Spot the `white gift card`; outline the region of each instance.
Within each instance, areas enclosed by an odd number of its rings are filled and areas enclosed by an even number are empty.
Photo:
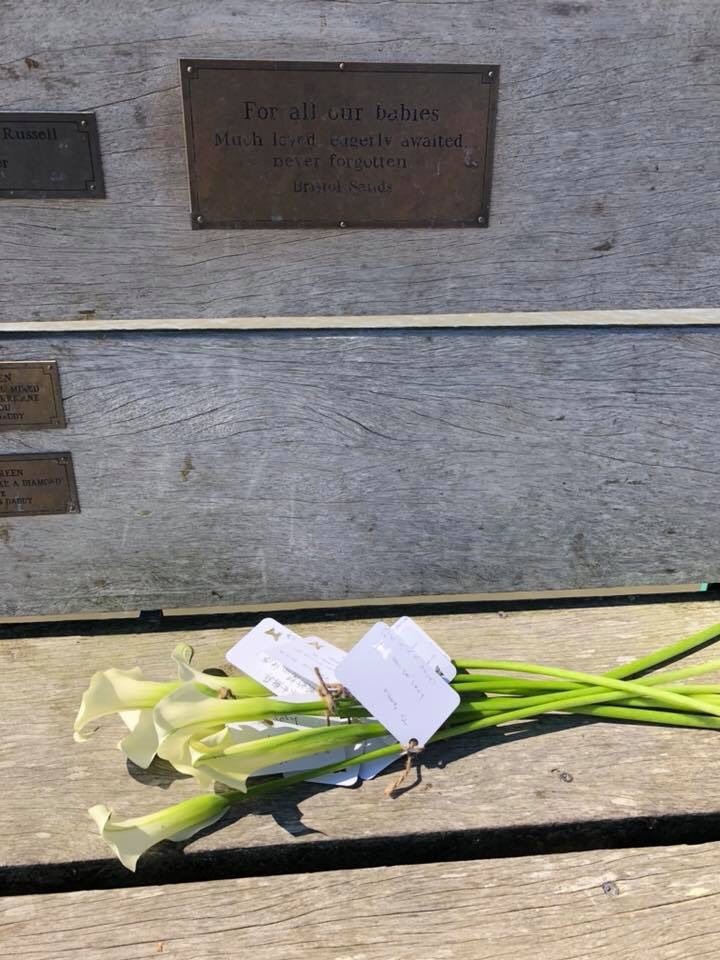
[[[401,637],[406,644],[416,650],[420,656],[429,660],[445,680],[449,682],[456,677],[457,670],[449,657],[435,641],[413,620],[409,616],[404,616],[391,625],[391,629]]]
[[[457,672],[455,666],[447,655],[417,623],[406,615],[391,625],[392,631],[400,636],[404,642],[411,646],[415,646],[419,638],[424,643],[421,652],[426,649],[431,656],[434,668],[448,681],[454,678]],[[373,778],[398,759],[398,755],[392,755],[362,762],[359,767],[359,777],[363,780],[368,780]],[[355,754],[366,753],[387,746],[395,741],[390,736],[371,739],[357,745]]]
[[[337,668],[337,678],[365,708],[403,745],[415,739],[422,747],[460,704],[459,696],[436,669],[438,658],[433,642],[428,644],[421,631],[414,633],[414,645],[410,645],[385,623],[376,623],[352,649]]]
[[[307,702],[317,699],[317,682],[313,683],[307,681],[286,667],[278,658],[278,649],[285,644],[302,644],[302,637],[272,618],[265,618],[230,649],[226,655],[228,661],[244,673],[263,685],[275,695],[289,702]]]
[[[319,670],[325,683],[337,683],[336,668],[345,656],[345,652],[325,641],[315,637],[303,638],[272,618],[265,618],[236,644],[226,655],[227,660],[246,674],[264,685],[274,694],[290,702],[302,702],[317,699],[318,679],[314,668]]]
[[[299,643],[296,638],[281,642],[273,649],[273,654],[277,661],[294,674],[312,685],[315,691],[319,682],[315,669],[319,670],[325,684],[337,684],[336,669],[347,654],[333,645],[316,637],[305,637]]]
[[[388,756],[382,757],[372,760],[364,761],[359,764],[358,774],[361,780],[368,780],[373,778],[378,775],[381,771],[394,762],[400,757],[400,753],[396,753]],[[396,742],[393,737],[388,736],[369,739],[356,745],[355,750],[355,755],[364,754],[390,745]]]

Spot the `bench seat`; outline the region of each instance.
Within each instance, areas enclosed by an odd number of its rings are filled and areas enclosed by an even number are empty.
[[[194,645],[199,667],[222,666],[224,653],[246,629],[240,626],[229,629],[142,632],[90,635],[9,637],[0,642],[0,659],[5,691],[1,741],[6,790],[0,809],[3,889],[9,893],[83,888],[239,875],[450,858],[647,842],[664,842],[662,830],[674,828],[673,843],[688,837],[688,824],[713,824],[720,809],[720,766],[714,762],[718,745],[716,732],[599,722],[581,717],[546,717],[433,745],[423,755],[420,782],[391,801],[383,796],[390,772],[353,790],[309,784],[235,808],[219,825],[182,845],[166,844],[145,855],[134,878],[113,859],[86,814],[88,806],[107,802],[121,818],[145,814],[196,793],[195,785],[157,762],[147,771],[129,767],[115,745],[121,733],[117,718],[108,718],[88,743],[74,744],[71,724],[90,674],[101,668],[141,665],[149,678],[171,677],[169,653],[181,639]],[[599,672],[719,621],[720,603],[709,601],[617,603],[600,606],[418,617],[418,621],[451,655],[531,660]],[[316,634],[347,647],[362,635],[373,620],[341,620],[293,624],[302,635]],[[693,656],[703,661],[713,654],[706,650]]]
[[[656,960],[711,957],[720,923],[720,844],[656,847],[446,863],[431,863],[331,872],[9,898],[0,900],[0,959],[14,960],[19,956],[40,960],[69,956],[76,960],[153,960],[159,956],[182,960],[252,956],[256,960],[566,960],[600,956],[605,960],[652,957]]]

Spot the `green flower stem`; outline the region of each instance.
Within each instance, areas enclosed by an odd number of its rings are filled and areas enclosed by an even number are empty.
[[[477,714],[486,714],[501,713],[519,706],[528,706],[533,704],[546,703],[552,709],[552,701],[548,702],[543,698],[526,698],[522,697],[514,698],[497,697],[477,702],[467,702],[471,709],[464,709],[464,704],[454,712],[453,717],[465,717]],[[599,705],[611,702],[619,706],[631,708],[638,708],[638,720],[649,710],[658,709],[657,701],[646,698],[625,698],[615,699],[621,695],[613,694],[609,695],[601,694],[594,701]],[[697,709],[691,698],[688,698],[688,706],[678,709],[679,712],[700,716],[707,716]],[[720,703],[720,698],[715,702]]]
[[[685,684],[672,687],[666,685],[668,681],[678,680],[720,670],[720,658],[700,665],[695,665],[646,677],[642,681],[642,685],[659,687],[662,691],[680,694],[687,697],[686,706],[676,705],[676,709],[686,712],[706,713],[695,698],[699,695]],[[601,687],[589,688],[585,685],[584,692],[589,694],[593,689],[598,695],[597,703],[627,700],[625,706],[645,707],[653,705],[653,700],[646,697],[638,698],[631,698],[632,702],[621,694],[603,692]],[[527,706],[537,703],[553,703],[564,697],[566,693],[555,693],[522,698],[523,704]],[[507,697],[492,697],[492,706],[488,707],[487,712],[494,712],[501,709],[512,709],[513,701]],[[464,684],[460,694],[473,692],[475,686],[471,684]],[[701,701],[711,705],[720,706],[717,700],[710,696]],[[687,695],[692,691],[692,696]]]
[[[667,661],[674,660],[686,655],[698,647],[720,636],[720,623],[716,623],[675,643],[659,649],[645,656],[615,668],[607,672],[606,676],[617,679],[624,679],[647,671]]]
[[[328,727],[309,728],[235,744],[225,748],[205,749],[193,764],[198,767],[218,759],[231,757],[262,758],[264,762],[259,764],[257,768],[288,759],[309,756],[337,747],[354,744],[361,740],[388,735],[386,728],[378,722],[363,724],[338,724]],[[289,749],[293,752],[288,757],[284,755]]]
[[[583,707],[590,709],[595,707],[594,700],[595,694],[581,696],[568,696],[562,704],[538,704],[526,706],[443,728],[432,737],[429,742],[438,742],[512,721],[526,718],[554,710],[574,712]],[[313,777],[343,769],[349,765],[345,760],[308,771],[304,771],[285,777],[280,781],[270,781],[247,788],[247,794],[240,793],[240,797],[264,795],[304,781]],[[699,723],[713,729],[720,729],[720,719],[689,716],[685,714],[666,711],[633,711],[633,717],[625,715],[620,719],[640,719],[639,714],[654,716],[652,722],[677,725],[695,726]],[[352,765],[404,752],[402,745],[396,743],[353,758]],[[623,711],[630,708],[608,707],[596,709]]]
[[[650,711],[619,707],[606,707],[579,703],[585,698],[569,697],[562,709],[568,712],[625,720],[645,720],[657,724],[720,729],[720,719],[713,717],[697,717],[669,711]],[[541,714],[549,711],[540,703],[532,707],[526,707],[444,728],[433,736],[429,742],[436,742],[499,725],[503,723]],[[248,787],[247,793],[232,791],[222,795],[231,798],[231,802],[240,802],[248,798],[267,795],[320,775],[344,769],[348,766],[348,760],[328,764],[310,771],[301,772]],[[363,754],[351,760],[353,765],[367,761],[403,753],[403,747],[398,742]]]
[[[233,791],[237,801],[273,793],[284,788],[304,782],[310,778],[344,769],[350,765],[354,766],[363,762],[403,753],[403,746],[397,742],[365,753],[354,758],[350,761],[344,760],[328,764],[311,771],[303,771],[248,787],[247,792]]]
[[[681,680],[720,670],[720,659],[704,663],[656,674],[652,676],[643,678],[642,683],[646,686],[661,686],[662,690],[687,696],[689,701],[685,707],[677,706],[676,709],[689,713],[708,712],[698,709],[695,698],[698,694],[692,686],[685,685],[667,686],[668,680]],[[595,688],[598,695],[597,703],[606,703],[612,701],[625,701],[623,705],[629,707],[644,707],[653,706],[653,701],[645,697],[627,699],[620,694],[605,694],[600,686]],[[532,697],[523,697],[523,705],[529,706],[535,703],[553,703],[565,695],[561,693]],[[512,709],[513,702],[510,698],[492,697],[492,704],[484,712],[493,713],[503,708]],[[720,705],[713,696],[707,696],[704,701],[710,704]],[[471,684],[465,684],[461,693],[469,693],[473,688]],[[583,691],[590,694],[591,690],[586,686]],[[720,688],[710,687],[716,691]]]
[[[469,669],[500,670],[542,674],[593,685],[594,689],[599,687],[618,691],[624,694],[650,698],[670,707],[683,707],[688,704],[684,694],[669,693],[659,689],[653,689],[646,683],[621,680],[602,675],[598,675],[513,661],[489,660],[456,660],[457,665]],[[700,712],[720,717],[720,707],[706,702],[699,697],[694,699]],[[547,701],[558,700],[565,694],[554,694],[547,697]]]
[[[623,720],[646,722],[657,724],[720,730],[720,718],[676,713],[670,711],[640,710],[622,706],[591,706],[583,708],[572,708],[567,712]]]
[[[497,677],[490,675],[486,675],[467,673],[456,677],[450,684],[461,695],[469,689],[473,690],[498,691],[524,693],[534,693],[560,691],[583,688],[584,684],[561,680],[532,680],[516,677]]]
[[[720,623],[713,625],[672,644],[606,672],[605,676],[617,679],[625,679],[649,670],[667,661],[677,659],[691,652],[698,647],[720,636]],[[476,689],[503,689],[530,690],[541,687],[551,690],[577,689],[581,684],[565,681],[542,680],[538,681],[524,678],[497,678],[465,672],[460,672],[454,679],[451,685],[460,687],[467,683],[490,683],[488,687],[480,687]],[[466,671],[465,661],[455,660],[455,665],[460,670]],[[493,688],[493,682],[500,685]]]

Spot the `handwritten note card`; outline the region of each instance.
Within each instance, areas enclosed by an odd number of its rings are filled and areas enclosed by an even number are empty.
[[[388,730],[403,745],[414,739],[423,746],[461,702],[458,694],[451,688],[441,672],[440,660],[447,657],[421,629],[413,633],[412,641],[407,642],[401,634],[384,623],[376,623],[352,649],[337,668],[337,678]]]
[[[315,637],[304,638],[272,618],[265,618],[229,650],[225,658],[243,672],[265,686],[277,696],[290,702],[317,700],[318,679],[314,668],[319,669],[325,683],[337,683],[336,668],[345,656],[344,652],[327,642]]]

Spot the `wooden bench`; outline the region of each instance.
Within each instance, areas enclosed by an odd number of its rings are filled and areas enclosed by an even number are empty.
[[[128,765],[114,746],[119,729],[108,721],[88,744],[73,744],[69,730],[87,674],[110,663],[123,668],[141,662],[150,676],[166,676],[169,649],[181,639],[194,643],[202,666],[218,665],[240,628],[145,631],[136,623],[132,631],[79,634],[37,626],[0,645],[5,694],[2,739],[9,786],[0,813],[4,847],[1,956],[56,957],[60,951],[85,956],[210,956],[252,947],[271,956],[475,956],[481,947],[503,956],[565,957],[569,942],[579,957],[599,943],[610,957],[615,949],[653,950],[659,957],[679,957],[677,943],[702,944],[717,920],[715,861],[720,848],[714,732],[602,724],[587,719],[550,717],[427,748],[418,780],[393,801],[382,796],[389,774],[350,790],[307,785],[240,809],[186,845],[163,844],[143,857],[135,876],[124,870],[103,846],[84,810],[91,802],[110,801],[120,814],[138,815],[192,794],[195,788],[157,763],[146,772]],[[490,657],[528,658],[599,671],[720,619],[720,601],[651,600],[533,610],[425,616],[417,619],[453,656],[468,651]],[[375,617],[297,623],[298,632],[319,634],[347,648]]]
[[[81,0],[60,13],[35,0],[5,0],[0,43],[3,110],[82,110],[97,114],[107,200],[1,200],[0,361],[57,360],[68,428],[0,435],[0,454],[71,452],[81,512],[57,516],[0,517],[0,768],[0,959],[131,960],[255,956],[309,960],[567,960],[583,958],[678,960],[712,955],[719,920],[720,780],[715,733],[548,716],[427,748],[415,778],[390,800],[383,793],[397,767],[353,790],[306,785],[238,808],[194,839],[150,850],[132,875],[109,854],[85,810],[102,801],[128,817],[150,812],[197,791],[160,761],[144,771],[125,763],[112,720],[85,745],[72,742],[72,719],[92,671],[140,664],[153,679],[169,676],[169,653],[180,639],[193,644],[200,667],[214,667],[248,626],[267,614],[348,648],[374,621],[411,613],[449,654],[531,660],[600,672],[720,620],[717,487],[720,459],[717,100],[720,36],[714,0],[633,0],[606,8],[587,2],[405,3],[263,4],[234,0],[119,5],[108,0]],[[502,67],[489,230],[190,231],[179,57],[497,63]]]

